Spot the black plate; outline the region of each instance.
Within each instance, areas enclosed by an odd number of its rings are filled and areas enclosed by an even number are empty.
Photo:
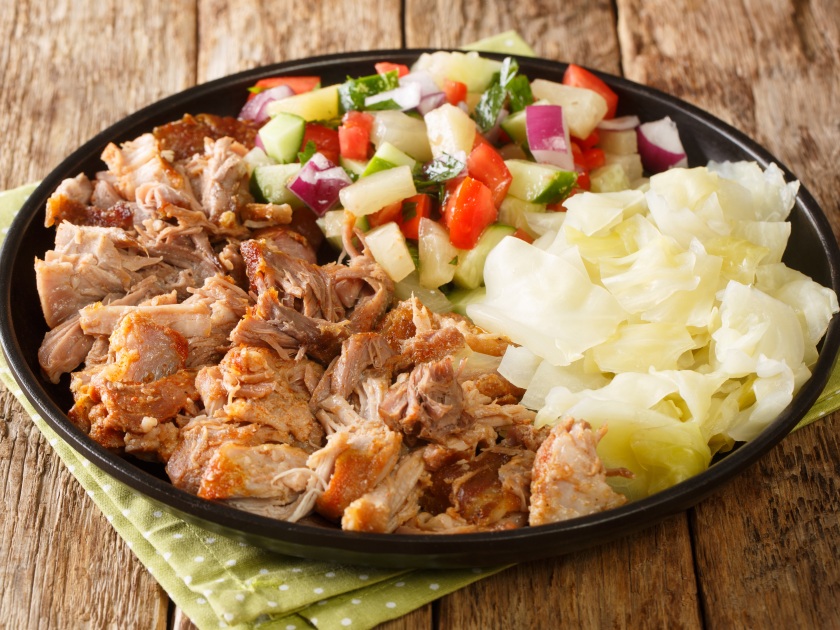
[[[43,226],[43,209],[47,198],[63,179],[84,172],[91,176],[103,167],[99,156],[106,143],[126,141],[189,112],[236,115],[245,99],[246,88],[260,78],[280,74],[320,75],[325,85],[374,72],[373,63],[384,59],[411,64],[423,50],[394,50],[323,56],[258,68],[192,88],[143,109],[103,131],[72,154],[49,175],[27,201],[9,231],[0,258],[0,341],[13,373],[27,397],[52,428],[92,463],[169,511],[194,524],[283,553],[317,559],[393,567],[437,567],[482,566],[530,560],[582,549],[631,533],[696,504],[777,444],[809,409],[825,385],[840,343],[840,320],[835,316],[830,325],[813,375],[782,414],[755,439],[714,463],[708,470],[663,492],[617,509],[553,525],[494,533],[435,536],[383,535],[351,533],[325,527],[281,522],[243,512],[201,499],[174,488],[159,472],[115,455],[93,442],[69,422],[64,412],[72,404],[65,380],[56,387],[41,376],[36,353],[47,329],[36,293],[33,261],[54,245],[54,233]],[[760,146],[736,130],[708,114],[673,97],[623,79],[600,74],[619,95],[620,113],[636,113],[644,120],[654,120],[667,115],[677,122],[691,165],[703,165],[709,160],[754,160],[764,167],[774,161],[781,166],[789,180],[795,177]],[[830,226],[816,201],[801,187],[791,216],[792,234],[785,262],[840,293],[840,255]],[[521,70],[530,77],[561,81],[566,65],[548,60],[520,58]]]

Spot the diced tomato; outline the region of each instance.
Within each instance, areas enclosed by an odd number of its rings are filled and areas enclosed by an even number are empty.
[[[576,189],[579,189],[587,191],[591,189],[591,182],[590,175],[588,171],[578,172],[577,175]]]
[[[512,236],[520,239],[528,243],[534,243],[534,238],[529,234],[519,227],[513,234]]]
[[[377,227],[385,224],[391,222],[401,223],[402,219],[402,209],[403,201],[398,201],[385,207],[374,213],[368,215],[368,221],[371,228]]]
[[[618,96],[603,80],[581,67],[571,63],[567,68],[563,80],[563,84],[588,89],[594,91],[602,96],[607,101],[607,112],[604,119],[610,119],[614,117],[616,112],[618,101]]]
[[[340,146],[339,135],[337,131],[323,125],[316,123],[306,123],[304,135],[300,150],[304,150],[308,142],[313,142],[319,152],[332,162],[338,165],[340,150]]]
[[[409,69],[406,65],[387,62],[378,62],[374,66],[378,74],[385,74],[388,72],[397,70],[399,79],[409,73]]]
[[[421,218],[429,218],[431,214],[432,204],[431,196],[424,194],[419,194],[401,201],[391,204],[368,216],[368,221],[371,228],[380,226],[390,222],[396,222],[407,239],[419,240],[419,224]]]
[[[374,118],[369,113],[354,111],[347,111],[342,120],[342,124],[338,130],[339,143],[341,156],[347,159],[364,160],[368,158],[370,139]]]
[[[295,94],[299,94],[311,91],[317,88],[320,84],[320,77],[316,76],[290,76],[286,77],[272,77],[259,80],[253,87],[255,89],[248,98],[250,100],[260,91],[281,85],[285,85],[292,89]]]
[[[495,207],[500,207],[512,182],[512,176],[502,157],[494,147],[485,140],[481,134],[477,134],[477,140],[467,160],[467,169],[469,176],[481,182],[491,190]]]
[[[402,202],[401,214],[402,220],[400,227],[406,239],[419,240],[419,226],[421,218],[430,218],[432,206],[432,200],[430,196],[426,194],[419,194],[408,198]]]
[[[456,105],[462,101],[466,101],[467,91],[467,85],[464,83],[447,79],[444,79],[443,91],[449,104]]]
[[[594,147],[598,142],[600,138],[597,129],[594,129],[587,138],[581,139],[573,137],[574,141],[579,145],[581,149],[585,150]]]
[[[447,198],[444,213],[444,221],[450,232],[450,241],[456,247],[462,249],[472,249],[476,244],[481,234],[487,226],[496,221],[498,213],[493,201],[493,194],[489,188],[479,181],[468,175]]]
[[[588,149],[585,149],[582,154],[582,158],[584,166],[588,171],[597,168],[599,168],[605,165],[605,154],[603,150],[599,148],[592,148]]]

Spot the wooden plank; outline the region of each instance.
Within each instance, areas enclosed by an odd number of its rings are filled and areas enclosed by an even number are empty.
[[[469,629],[554,627],[587,628],[663,627],[701,628],[689,533],[684,515],[677,515],[648,530],[603,546],[557,558],[523,564],[478,582],[441,600],[440,627]]]
[[[840,235],[840,173],[835,166],[840,155],[840,131],[836,109],[840,89],[837,68],[840,57],[840,12],[833,0],[724,3],[618,0],[619,30],[627,77],[670,91],[704,108],[754,137],[794,171],[825,209],[836,233]],[[835,416],[794,434],[722,492],[698,506],[692,516],[698,576],[706,621],[710,627],[837,627],[840,617],[835,604],[840,594],[840,505],[836,489],[840,467],[839,419]]]
[[[649,626],[700,627],[700,621],[687,516],[679,514],[665,523],[630,538],[589,551],[519,566],[445,597],[440,604],[440,628],[536,627],[626,627],[631,619],[644,619]],[[516,29],[540,56],[573,62],[616,74],[621,69],[614,13],[610,2],[571,1],[561,5],[533,0],[511,4],[487,4],[468,0],[434,3],[406,0],[406,42],[409,47],[454,47],[510,29]]]
[[[502,2],[486,3],[475,0],[406,0],[406,46],[411,47],[453,48],[512,29],[517,31],[540,57],[576,63],[614,74],[619,72],[618,44],[612,3],[608,0],[597,0],[589,2],[582,0],[560,3],[543,0],[524,0],[513,3]]]
[[[328,2],[296,2],[292,0],[243,0],[234,4],[221,0],[199,0],[200,35],[198,57],[198,78],[200,82],[264,64],[336,52],[393,48],[400,48],[402,40],[400,0],[373,0],[362,2],[351,0],[336,0]]]
[[[64,0],[48,3],[21,0],[3,5],[0,20],[0,189],[39,179],[82,142],[131,111],[194,82],[195,11],[191,1],[172,1],[75,3]],[[169,600],[76,483],[8,392],[0,392],[0,498],[0,609],[4,628],[165,628]]]

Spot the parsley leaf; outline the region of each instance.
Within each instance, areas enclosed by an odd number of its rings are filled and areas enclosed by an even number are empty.
[[[523,110],[527,106],[533,104],[534,100],[529,81],[527,77],[523,75],[518,75],[508,83],[507,90],[509,97],[509,106],[512,113]]]
[[[491,85],[482,95],[479,102],[474,111],[473,116],[481,131],[485,133],[494,127],[499,116],[507,101],[509,101],[511,112],[519,111],[534,101],[527,76],[517,74],[519,70],[518,62],[510,57],[506,57],[503,62],[499,73],[495,76]]]
[[[306,164],[317,151],[317,147],[313,141],[309,140],[304,147],[303,151],[298,153],[298,159],[301,165]]]
[[[377,74],[355,79],[348,77],[348,80],[339,87],[339,101],[343,111],[368,109],[365,105],[365,99],[370,96],[394,89],[399,87],[398,72],[394,70],[383,74]]]
[[[429,162],[423,169],[423,174],[425,175],[426,181],[438,183],[446,181],[455,177],[461,173],[465,167],[465,160],[448,154],[444,154]]]
[[[401,212],[403,221],[409,221],[417,216],[417,202],[411,202],[407,201],[402,204]]]

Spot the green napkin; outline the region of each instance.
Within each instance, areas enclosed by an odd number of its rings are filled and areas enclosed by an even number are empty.
[[[431,601],[502,569],[444,570],[387,570],[304,560],[267,551],[188,524],[160,509],[143,497],[98,469],[78,454],[53,431],[34,410],[14,380],[4,359],[0,356],[0,379],[20,402],[53,448],[127,544],[174,601],[199,628],[251,628],[287,630],[310,628],[371,628],[385,621],[399,617]],[[0,193],[0,233],[3,238],[18,209],[34,188],[35,184]]]

